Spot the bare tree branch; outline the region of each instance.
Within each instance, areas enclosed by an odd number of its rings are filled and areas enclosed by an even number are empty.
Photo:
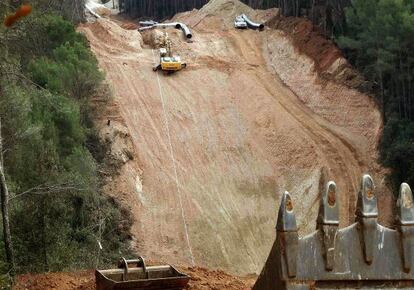
[[[9,192],[8,187],[6,181],[4,170],[3,155],[2,156],[3,149],[2,145],[1,124],[1,117],[0,119],[0,190],[1,204],[1,208],[3,223],[3,228],[4,242],[7,262],[10,270],[13,272],[14,266],[14,261],[13,246],[11,238],[10,224],[9,215]]]
[[[75,185],[68,184],[64,183],[65,184],[49,185],[39,185],[35,187],[29,189],[23,192],[16,194],[10,198],[9,199],[9,200],[13,200],[29,194],[38,195],[42,195],[52,193],[58,193],[67,191],[71,190],[80,192],[85,191],[88,189],[78,187]]]

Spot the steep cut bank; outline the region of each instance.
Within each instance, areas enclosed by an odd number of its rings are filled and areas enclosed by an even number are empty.
[[[365,80],[347,61],[343,56],[341,51],[331,40],[327,39],[319,27],[313,25],[311,21],[305,18],[287,17],[274,17],[266,23],[269,27],[283,31],[293,42],[299,53],[304,54],[314,61],[314,69],[325,79],[332,80],[352,88],[356,88],[362,91],[370,91],[370,83]]]
[[[376,163],[376,147],[382,123],[379,110],[369,97],[349,88],[330,81],[322,82],[315,70],[313,60],[299,53],[291,39],[282,31],[270,29],[260,32],[251,30],[239,31],[231,27],[236,14],[245,13],[258,21],[265,21],[275,16],[278,10],[255,11],[235,0],[212,0],[202,9],[180,14],[173,18],[189,25],[195,34],[192,42],[184,42],[180,31],[168,31],[176,50],[188,64],[188,69],[169,76],[151,71],[158,55],[147,40],[155,37],[124,29],[108,19],[102,19],[94,23],[81,26],[112,86],[125,124],[131,134],[136,155],[119,177],[125,190],[121,200],[130,206],[134,221],[132,232],[136,251],[149,258],[173,263],[220,268],[237,274],[257,273],[261,270],[274,239],[276,212],[281,191],[289,190],[293,196],[301,233],[310,232],[315,226],[320,182],[334,178],[341,193],[341,226],[347,225],[352,220],[356,193],[361,173],[370,171],[380,184],[380,169]],[[380,195],[380,204],[388,205],[387,194]]]

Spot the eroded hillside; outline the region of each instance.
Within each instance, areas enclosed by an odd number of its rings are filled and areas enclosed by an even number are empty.
[[[375,163],[377,144],[382,124],[380,112],[371,98],[339,83],[323,79],[317,74],[313,60],[296,49],[289,35],[279,30],[267,29],[261,32],[250,30],[240,31],[233,28],[233,17],[243,12],[257,20],[265,21],[275,17],[277,10],[255,11],[235,0],[213,0],[201,9],[177,15],[174,19],[186,23],[193,31],[194,37],[191,42],[185,42],[179,30],[168,30],[176,51],[188,64],[187,69],[171,76],[152,72],[152,66],[157,60],[156,39],[157,31],[141,33],[135,30],[125,30],[112,20],[103,19],[79,27],[86,34],[114,92],[122,119],[112,120],[112,125],[125,127],[133,142],[132,159],[125,164],[109,189],[113,195],[129,207],[134,218],[133,245],[137,252],[151,259],[173,263],[220,268],[238,274],[257,273],[261,270],[275,236],[274,228],[280,193],[285,189],[292,193],[301,233],[307,233],[314,229],[317,211],[319,186],[323,180],[332,179],[337,182],[341,197],[341,224],[346,225],[352,220],[356,193],[361,174],[368,171],[375,177],[381,189],[380,167]],[[380,192],[380,203],[385,207],[388,197]],[[341,59],[331,65],[338,65]]]

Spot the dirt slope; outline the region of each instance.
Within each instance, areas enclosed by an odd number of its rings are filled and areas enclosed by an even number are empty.
[[[158,53],[144,42],[138,31],[125,30],[107,18],[79,27],[87,36],[112,87],[123,118],[132,138],[136,155],[123,169],[118,181],[123,193],[121,200],[130,207],[135,220],[132,230],[136,251],[149,258],[173,263],[220,268],[238,274],[257,273],[261,270],[275,236],[274,228],[280,193],[288,189],[293,195],[301,234],[314,230],[318,201],[319,183],[331,178],[337,182],[341,195],[341,225],[347,225],[353,218],[355,196],[361,174],[369,170],[380,184],[377,174],[381,170],[373,161],[376,157],[376,147],[382,123],[378,109],[369,97],[339,84],[321,80],[315,70],[313,61],[298,51],[290,39],[284,32],[272,29],[261,32],[249,30],[239,31],[232,28],[233,15],[242,12],[262,21],[272,18],[278,11],[254,11],[236,0],[212,0],[203,9],[177,15],[174,19],[185,22],[194,30],[193,42],[185,42],[178,30],[168,31],[177,51],[190,64],[185,71],[169,76],[151,71]],[[387,194],[379,196],[381,204],[387,204]]]

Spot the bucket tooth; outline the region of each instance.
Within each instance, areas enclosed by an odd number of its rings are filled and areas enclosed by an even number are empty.
[[[413,194],[410,187],[407,183],[402,183],[400,187],[399,193],[399,197],[397,201],[397,223],[400,225],[407,225],[411,226],[414,225],[414,207]]]
[[[292,199],[289,193],[290,192],[285,191],[285,192],[282,196],[282,198],[280,206],[278,216],[277,225],[276,227],[277,231],[284,232],[296,231],[297,233],[297,229],[296,218],[293,209],[293,204]]]
[[[403,182],[400,187],[399,193],[399,197],[397,201],[397,216],[396,221],[398,225],[398,229],[400,233],[402,258],[404,271],[407,273],[411,271],[412,265],[411,265],[413,257],[412,257],[414,249],[414,206],[413,195],[409,185]]]
[[[373,259],[373,253],[376,241],[377,241],[377,224],[378,214],[377,199],[374,191],[375,187],[372,178],[368,175],[364,175],[362,178],[361,186],[360,190],[358,194],[358,198],[356,212],[356,221],[358,222],[358,226],[360,239],[362,250],[363,248],[364,259],[367,264],[371,264]]]
[[[326,189],[322,195],[320,203],[318,219],[317,224],[318,229],[321,231],[324,251],[325,269],[330,272],[333,268],[335,263],[335,243],[339,225],[339,213],[338,202],[336,192],[337,188],[335,182],[331,181],[327,183]]]
[[[358,196],[357,209],[356,215],[359,217],[369,218],[373,217],[377,218],[378,216],[377,199],[374,191],[375,187],[374,183],[370,175],[365,174],[362,179],[361,186]]]
[[[293,208],[292,198],[288,192],[285,192],[282,197],[278,215],[277,226],[276,224],[277,235],[281,251],[283,261],[283,265],[286,271],[285,272],[289,278],[295,277],[297,270],[297,262],[299,242],[296,220]]]

